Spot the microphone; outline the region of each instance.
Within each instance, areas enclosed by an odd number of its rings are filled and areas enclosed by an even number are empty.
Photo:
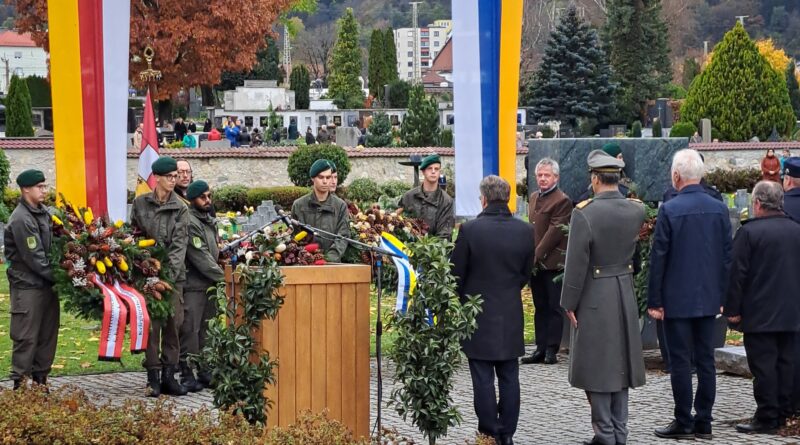
[[[277,212],[280,220],[284,222],[288,226],[297,226],[313,235],[317,234],[315,230],[309,226],[291,217],[291,215],[280,208],[280,206],[275,206]]]

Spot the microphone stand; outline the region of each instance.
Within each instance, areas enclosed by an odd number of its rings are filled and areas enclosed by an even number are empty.
[[[300,222],[286,215],[280,217],[288,224],[295,225],[314,235],[319,234],[323,238],[335,241],[340,240],[345,241],[350,245],[360,250],[370,252],[376,268],[377,280],[377,306],[376,335],[377,386],[377,405],[376,426],[378,438],[378,443],[380,443],[381,431],[383,390],[382,389],[382,351],[381,344],[383,327],[381,316],[382,284],[382,260],[381,255],[400,258],[401,256],[391,251],[378,246],[373,246],[341,235],[328,232]]]

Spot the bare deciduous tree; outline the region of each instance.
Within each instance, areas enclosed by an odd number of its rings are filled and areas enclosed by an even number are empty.
[[[308,29],[299,33],[295,42],[296,58],[301,61],[307,64],[313,79],[324,79],[327,75],[329,71],[329,60],[334,45],[336,41],[337,31],[335,25],[331,24],[326,24],[313,29]]]

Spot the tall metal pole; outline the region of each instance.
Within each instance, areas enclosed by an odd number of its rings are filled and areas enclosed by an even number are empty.
[[[412,6],[412,16],[413,38],[413,79],[415,83],[419,82],[421,78],[420,55],[420,48],[418,22],[418,5],[423,2],[420,1],[410,2]]]
[[[285,80],[286,84],[290,83],[288,80],[291,73],[292,66],[291,65],[291,45],[288,27],[287,25],[284,25],[283,56],[283,60],[285,75],[286,75]]]

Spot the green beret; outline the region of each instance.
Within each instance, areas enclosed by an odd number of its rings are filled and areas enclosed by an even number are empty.
[[[45,181],[45,177],[42,171],[33,169],[29,169],[24,171],[17,176],[16,182],[21,188],[34,186]]]
[[[155,161],[153,163],[151,167],[153,174],[162,176],[173,172],[177,171],[177,162],[174,158],[167,156],[161,156]]]
[[[420,164],[420,170],[424,170],[431,165],[436,163],[441,164],[440,156],[437,154],[432,154],[423,158]]]
[[[607,154],[615,158],[619,155],[621,154],[621,150],[618,144],[614,143],[608,143],[604,145],[603,144],[602,151],[603,151]]]
[[[309,177],[313,178],[317,176],[321,173],[327,170],[332,170],[332,172],[336,172],[336,168],[334,163],[326,159],[319,159],[314,162],[310,168],[309,173]]]
[[[189,184],[186,191],[186,195],[187,199],[192,200],[198,197],[209,190],[209,186],[206,181],[200,180],[196,180]]]

